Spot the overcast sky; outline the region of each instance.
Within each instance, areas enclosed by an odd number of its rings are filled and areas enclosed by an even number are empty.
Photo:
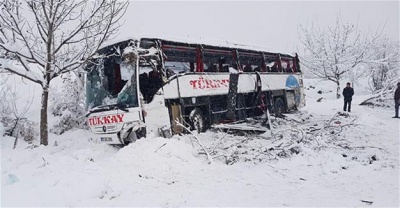
[[[258,46],[280,52],[294,52],[299,44],[298,39],[297,27],[299,24],[306,25],[312,21],[317,21],[321,27],[332,25],[339,13],[345,22],[357,24],[363,31],[374,30],[385,25],[384,33],[393,39],[399,40],[400,10],[399,1],[355,1],[351,2],[343,1],[285,1],[281,2],[275,1],[237,1],[233,2],[227,1],[131,1],[125,17],[125,22],[120,31],[119,37],[134,36],[146,34],[167,37],[173,37],[197,40],[218,40]]]

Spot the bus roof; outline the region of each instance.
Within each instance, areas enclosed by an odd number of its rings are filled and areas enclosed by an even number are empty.
[[[149,40],[159,40],[165,43],[171,43],[182,45],[201,45],[204,47],[210,47],[215,48],[215,47],[223,49],[236,49],[248,51],[254,51],[268,53],[273,53],[277,54],[280,52],[276,52],[267,48],[242,44],[226,41],[210,40],[202,39],[198,40],[186,38],[167,37],[163,37],[152,35],[142,35],[144,36],[132,37],[128,37],[117,39],[112,40],[105,43],[102,47],[103,48],[119,43],[129,40],[140,40],[144,39]],[[293,56],[288,53],[279,53],[285,56]]]

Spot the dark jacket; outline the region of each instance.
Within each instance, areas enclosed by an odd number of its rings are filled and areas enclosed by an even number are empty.
[[[397,87],[396,91],[395,92],[394,98],[396,102],[400,103],[400,87]]]
[[[352,99],[353,94],[354,96],[354,92],[353,88],[349,87],[345,87],[343,90],[343,93],[342,93],[344,97],[345,102],[346,101],[351,101]]]

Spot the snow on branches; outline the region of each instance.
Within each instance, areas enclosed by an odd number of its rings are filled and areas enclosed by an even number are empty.
[[[331,27],[321,28],[316,24],[312,24],[310,27],[299,25],[299,37],[304,47],[304,55],[301,57],[303,66],[304,64],[309,71],[309,72],[320,78],[329,80],[336,83],[337,87],[337,98],[340,98],[340,82],[346,74],[352,73],[355,68],[361,64],[375,59],[370,52],[371,49],[374,44],[381,35],[383,30],[382,28],[378,28],[375,33],[368,35],[363,35],[356,25],[351,23],[344,23],[338,14],[335,24]]]
[[[127,6],[127,2],[115,1],[76,1],[70,0],[48,1],[24,1],[6,0],[1,5],[1,11],[0,15],[1,21],[0,47],[8,53],[13,54],[16,60],[20,63],[22,67],[13,67],[14,63],[6,64],[5,68],[24,77],[40,84],[44,84],[45,80],[54,78],[63,73],[77,69],[95,54],[99,47],[111,36],[117,31],[120,26],[118,22],[122,16]],[[40,69],[41,77],[32,75],[35,71],[29,63],[34,63]]]
[[[78,69],[92,58],[105,41],[106,41],[116,33],[120,26],[120,20],[125,12],[129,1],[107,0],[90,1],[82,0],[49,0],[45,1],[39,0],[5,0],[0,3],[0,48],[7,54],[6,59],[0,67],[5,69],[11,72],[41,85],[43,90],[42,97],[41,122],[41,144],[48,145],[47,126],[47,113],[49,86],[52,79],[62,74]]]
[[[71,73],[66,73],[60,76],[62,83],[59,83],[51,88],[50,101],[52,104],[50,107],[50,111],[55,118],[52,122],[52,126],[50,126],[50,132],[57,134],[62,134],[67,131],[73,129],[79,128],[83,128],[86,126],[84,124],[86,120],[85,113],[85,93],[83,79],[79,74],[70,72]]]
[[[397,83],[400,82],[400,43],[398,42],[392,41],[387,38],[384,38],[376,42],[371,52],[375,59],[368,62],[368,74],[370,89],[373,95],[361,104],[369,104],[383,106],[390,106],[394,104],[392,101],[394,92],[396,88]]]

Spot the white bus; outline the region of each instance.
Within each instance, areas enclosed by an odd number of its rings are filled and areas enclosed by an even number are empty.
[[[189,129],[201,132],[216,124],[227,123],[243,120],[250,117],[261,116],[269,109],[278,116],[285,112],[298,109],[305,105],[302,74],[300,68],[298,57],[285,54],[274,53],[261,50],[250,49],[243,46],[217,46],[209,44],[191,43],[175,41],[157,38],[147,38],[135,39],[131,38],[105,47],[99,50],[98,55],[91,63],[86,66],[86,103],[88,111],[88,124],[92,133],[103,142],[111,144],[126,144],[142,137],[151,132],[158,136],[167,132],[177,134],[185,131],[182,125]]]

